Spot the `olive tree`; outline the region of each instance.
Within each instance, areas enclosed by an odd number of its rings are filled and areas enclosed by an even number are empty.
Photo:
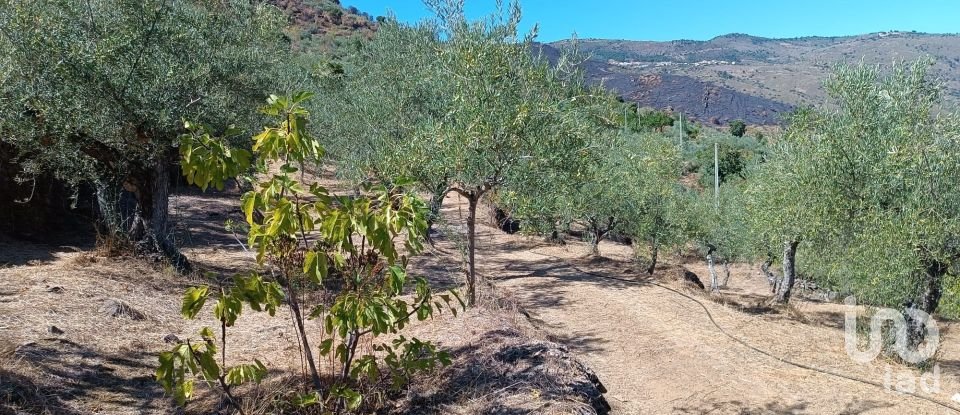
[[[664,111],[647,111],[638,115],[638,123],[639,129],[655,130],[658,132],[662,133],[666,127],[674,125],[674,118]]]
[[[521,10],[517,4],[483,21],[469,21],[464,14],[462,1],[431,1],[427,3],[436,11],[437,19],[411,28],[394,22],[383,25],[388,36],[376,40],[366,49],[393,62],[381,72],[388,82],[349,83],[358,89],[357,96],[370,98],[356,101],[354,108],[370,108],[368,114],[385,114],[385,118],[367,118],[354,122],[361,127],[350,138],[368,134],[352,145],[333,146],[334,155],[362,154],[371,161],[360,165],[361,169],[382,175],[411,177],[432,194],[437,207],[448,192],[461,194],[468,202],[467,233],[467,287],[470,304],[476,300],[476,231],[477,209],[483,198],[494,191],[514,188],[531,189],[518,184],[532,181],[539,175],[573,175],[584,165],[580,160],[588,155],[590,140],[594,135],[595,123],[588,122],[590,105],[598,96],[583,86],[583,79],[564,59],[554,64],[531,52],[534,33],[522,36],[517,33]],[[379,102],[396,90],[400,94]],[[390,48],[409,53],[398,53]]]
[[[796,278],[796,250],[814,228],[822,227],[816,222],[824,220],[822,214],[823,206],[811,204],[809,198],[816,186],[812,178],[809,164],[805,163],[809,149],[788,138],[789,134],[775,146],[769,161],[753,168],[743,195],[743,207],[752,245],[763,261],[762,269],[771,276],[770,268],[777,259],[777,250],[781,249],[783,276],[775,279],[776,302],[785,303],[789,301]]]
[[[446,104],[441,75],[437,66],[436,56],[440,43],[435,22],[426,21],[414,26],[403,25],[394,19],[386,19],[381,25],[376,38],[362,47],[353,60],[363,64],[347,67],[344,75],[324,86],[328,99],[318,100],[313,104],[316,110],[331,115],[318,122],[324,127],[318,132],[328,144],[328,159],[335,164],[340,177],[356,184],[369,180],[388,180],[399,173],[414,180],[432,195],[428,220],[432,223],[436,218],[448,184],[440,160],[421,153],[411,156],[405,151],[428,151],[428,149],[410,145],[410,140],[423,128],[423,124],[442,117]],[[412,157],[416,158],[418,165],[409,164]]]
[[[840,66],[826,85],[835,105],[827,108],[802,110],[795,114],[771,158],[753,175],[749,207],[757,234],[770,246],[780,240],[784,245],[784,280],[777,299],[787,302],[795,273],[793,269],[797,245],[809,240],[810,253],[824,277],[848,292],[856,292],[879,304],[909,304],[930,314],[938,307],[945,276],[955,267],[960,254],[960,223],[957,216],[960,201],[957,151],[960,123],[955,115],[940,109],[941,87],[927,77],[928,61],[895,65],[887,72],[869,66]]]
[[[605,238],[621,231],[620,227],[627,221],[627,216],[632,213],[632,204],[636,201],[630,200],[631,194],[625,194],[624,190],[634,183],[627,183],[635,176],[625,174],[621,165],[623,161],[619,154],[611,154],[593,166],[579,183],[571,188],[563,198],[571,198],[576,216],[584,225],[588,233],[592,255],[600,255],[599,245]]]
[[[689,221],[687,231],[687,236],[705,257],[710,275],[711,291],[717,291],[726,285],[730,277],[729,264],[750,257],[752,253],[748,244],[749,234],[742,199],[742,183],[735,182],[722,185],[719,198],[715,197],[712,190],[703,192],[691,196],[687,205]],[[724,272],[722,282],[716,269],[720,265]]]
[[[551,66],[547,60],[531,55],[532,34],[522,38],[518,36],[520,8],[515,2],[510,14],[492,22],[468,22],[459,3],[437,3],[443,38],[448,39],[437,55],[441,73],[449,78],[446,86],[448,109],[437,122],[429,123],[412,141],[414,145],[431,150],[422,154],[443,160],[444,177],[448,178],[449,189],[463,196],[468,201],[467,230],[468,294],[472,304],[475,300],[476,230],[477,208],[482,198],[489,192],[545,172],[575,172],[583,165],[580,161],[593,135],[593,124],[585,122],[587,93],[579,76],[568,76],[564,67]]]
[[[628,208],[622,228],[623,232],[634,240],[634,244],[645,243],[649,250],[650,260],[647,272],[653,274],[657,265],[660,249],[680,244],[686,240],[690,222],[686,215],[690,201],[690,195],[680,183],[682,168],[680,150],[672,140],[658,135],[647,134],[635,136],[628,139],[620,155],[621,159],[623,186],[623,198],[628,201]]]
[[[945,277],[956,268],[960,254],[960,151],[960,117],[939,107],[943,88],[928,76],[929,61],[922,60],[912,64],[896,64],[887,72],[868,66],[841,66],[826,85],[837,106],[813,111],[793,124],[791,134],[799,142],[811,148],[809,173],[819,185],[808,203],[820,206],[827,223],[816,231],[828,239],[828,251],[819,254],[832,265],[826,272],[850,290],[882,304],[907,304],[928,313],[934,312],[939,304]]]
[[[694,158],[700,177],[700,184],[705,188],[713,188],[714,184],[715,167],[719,176],[719,183],[723,185],[730,180],[736,181],[744,178],[748,167],[749,166],[762,160],[764,149],[753,137],[741,138],[718,134],[709,136],[697,143],[699,147],[694,154]],[[720,165],[715,166],[715,156]]]
[[[282,41],[283,18],[273,6],[245,1],[203,2],[184,0],[3,0],[0,9],[0,60],[3,64],[0,109],[0,139],[14,146],[27,175],[51,172],[70,182],[90,181],[96,184],[104,221],[113,233],[124,234],[143,248],[164,252],[180,270],[189,270],[189,263],[173,246],[169,238],[168,209],[170,167],[177,162],[175,144],[187,118],[222,130],[233,124],[240,128],[251,128],[258,119],[256,108],[277,81],[286,45]],[[117,218],[110,200],[123,189],[132,193],[137,209],[126,221]]]

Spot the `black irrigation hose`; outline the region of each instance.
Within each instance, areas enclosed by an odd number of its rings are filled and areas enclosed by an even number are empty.
[[[655,282],[642,282],[614,277],[583,270],[562,258],[533,251],[527,251],[533,254],[555,259],[564,263],[580,273],[600,278],[614,280],[637,285],[650,284],[674,293],[695,302],[704,310],[713,326],[730,339],[753,351],[787,364],[800,368],[857,382],[886,389],[886,386],[880,383],[833,371],[819,368],[801,363],[782,357],[776,356],[771,353],[758,348],[724,330],[715,320],[709,309],[699,300],[683,292]],[[952,405],[939,400],[912,392],[899,392],[928,402],[959,413],[960,409]]]

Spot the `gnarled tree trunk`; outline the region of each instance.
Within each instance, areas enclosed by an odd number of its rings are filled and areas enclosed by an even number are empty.
[[[589,222],[591,229],[592,238],[591,245],[591,255],[600,256],[599,243],[609,234],[613,231],[615,224],[615,218],[609,216],[605,224],[595,218],[590,218]]]
[[[172,229],[169,225],[168,211],[170,187],[170,159],[166,157],[158,157],[151,169],[142,169],[130,175],[124,186],[134,194],[137,204],[136,210],[128,234],[130,240],[135,242],[138,252],[142,254],[159,253],[168,260],[181,273],[192,273],[192,266],[185,256],[174,245],[172,237]]]
[[[602,236],[603,235],[599,232],[595,230],[591,232],[592,236],[591,244],[590,255],[595,256],[600,256],[599,245]]]
[[[728,282],[730,278],[730,266],[729,259],[724,259],[723,262],[724,273],[724,277],[723,281],[720,285],[720,287],[725,288],[727,287]]]
[[[927,260],[924,269],[922,276],[922,288],[918,298],[914,301],[908,301],[907,308],[913,307],[929,315],[933,314],[939,306],[939,302],[942,296],[942,281],[948,270],[948,265],[936,260]],[[903,313],[907,324],[909,343],[910,347],[915,347],[921,344],[925,337],[925,321],[914,317],[907,313]]]
[[[719,283],[717,274],[715,268],[714,254],[716,250],[714,246],[710,245],[708,248],[708,252],[706,258],[707,260],[711,283],[711,291],[714,292],[719,291]]]
[[[560,235],[560,230],[554,229],[548,236],[544,238],[545,242],[556,245],[565,245],[566,243],[564,239]]]
[[[778,291],[780,283],[780,279],[775,275],[771,269],[774,260],[772,256],[768,256],[768,257],[760,267],[761,271],[767,279],[769,284],[771,287],[771,293],[774,294]]]
[[[783,278],[776,296],[776,302],[783,304],[788,303],[791,295],[793,286],[796,280],[796,271],[795,266],[796,252],[799,241],[792,240],[784,242],[783,257]]]
[[[440,213],[444,199],[449,191],[449,189],[445,183],[436,188],[431,196],[427,220],[428,226],[427,232],[428,238],[430,233],[433,229],[433,225],[440,219]]]
[[[651,262],[647,270],[648,275],[653,275],[658,261],[659,243],[655,236],[650,242],[651,254]]]
[[[96,197],[98,210],[97,215],[99,219],[98,227],[101,233],[116,236],[125,233],[125,229],[120,207],[120,195],[118,186],[105,179],[100,179],[95,182]]]

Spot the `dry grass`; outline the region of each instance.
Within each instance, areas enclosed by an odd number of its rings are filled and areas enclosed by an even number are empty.
[[[153,379],[158,353],[171,348],[176,341],[195,338],[202,325],[215,326],[211,311],[205,310],[197,321],[184,321],[178,311],[183,290],[192,285],[218,283],[198,275],[182,277],[165,266],[118,255],[120,245],[101,238],[97,248],[89,251],[0,241],[0,346],[0,413],[111,414],[162,414],[179,412]],[[546,407],[557,413],[570,413],[559,408],[583,408],[587,399],[584,394],[585,370],[562,346],[545,341],[519,312],[515,302],[489,285],[481,290],[480,305],[457,318],[447,315],[413,325],[407,334],[434,341],[452,352],[455,363],[438,374],[426,374],[415,379],[410,391],[398,395],[380,387],[371,396],[371,406],[384,413],[449,413],[497,412],[496,408],[540,412]],[[304,384],[299,349],[285,307],[273,319],[262,313],[246,312],[228,333],[227,364],[244,363],[256,358],[267,364],[270,374],[263,384],[246,386],[237,391],[247,414],[304,412],[288,404]],[[207,195],[191,193],[176,196],[173,201],[179,239],[188,243],[184,250],[199,270],[223,276],[254,266],[249,253],[244,253],[220,224],[224,219],[237,217],[237,195],[230,193]],[[415,259],[415,272],[430,278],[439,289],[457,286],[462,280],[459,252],[449,239],[442,248]],[[185,413],[219,413],[229,410],[216,391],[198,384],[196,400],[187,407]],[[499,369],[471,378],[465,373],[498,361]],[[307,327],[313,334],[321,331],[312,320]],[[517,363],[518,370],[509,375],[510,361]],[[328,177],[315,179],[336,186]],[[321,362],[328,371],[335,364]],[[312,345],[319,345],[319,338],[312,337]]]
[[[436,341],[451,351],[454,358],[453,364],[436,374],[423,375],[413,383],[403,399],[389,412],[427,414],[438,413],[467,414],[526,413],[551,414],[591,414],[604,411],[606,403],[601,394],[602,386],[592,371],[575,358],[566,347],[548,340],[546,334],[532,325],[523,315],[524,311],[511,297],[490,283],[484,287],[489,299],[498,298],[498,300],[484,302],[456,318],[447,317],[414,328],[412,335]]]
[[[91,258],[99,257],[114,258],[129,255],[134,249],[133,244],[127,239],[115,234],[105,234],[98,231],[96,237],[95,248],[91,255],[84,255],[84,257]]]
[[[714,296],[682,280],[683,269],[708,276],[704,262],[667,254],[653,277],[645,275],[631,247],[606,242],[601,245],[602,258],[586,256],[587,245],[577,240],[558,246],[480,226],[480,305],[455,318],[448,314],[411,325],[404,334],[435,342],[452,353],[454,364],[435,373],[417,376],[409,389],[397,394],[385,392],[376,409],[381,413],[548,413],[592,413],[602,406],[597,379],[581,361],[590,365],[602,381],[615,412],[624,413],[938,413],[926,405],[869,387],[800,370],[754,354],[718,334],[697,304],[649,283],[656,282],[699,298],[724,329],[756,346],[780,356],[874,380],[883,380],[883,365],[889,363],[899,371],[914,370],[888,361],[859,367],[844,354],[842,337],[843,305],[797,299],[787,308],[760,309],[770,293],[764,277],[748,264],[733,264],[730,285]],[[187,286],[214,281],[177,275],[160,266],[121,257],[109,258],[65,247],[48,247],[0,241],[0,413],[163,414],[178,412],[153,379],[157,354],[172,347],[164,338],[194,339],[201,326],[214,324],[212,313],[204,311],[198,321],[184,321],[179,314],[180,297]],[[264,384],[239,389],[247,414],[293,413],[288,403],[303,382],[296,337],[284,308],[275,319],[260,313],[246,313],[228,333],[229,364],[261,359],[271,372]],[[249,254],[243,253],[217,223],[236,214],[237,195],[184,195],[175,202],[184,205],[184,232],[191,235],[187,253],[199,268],[226,275],[253,266]],[[463,275],[458,239],[461,202],[451,195],[443,209],[450,224],[433,249],[414,259],[409,272],[428,277],[438,290],[461,286]],[[947,329],[939,356],[945,375],[960,369],[960,341]],[[225,407],[216,392],[199,386],[199,398],[185,413],[216,413]],[[943,391],[960,390],[955,378],[944,376]],[[122,302],[121,313],[110,312],[110,301]],[[309,322],[311,333],[319,332],[316,322]],[[618,278],[598,278],[591,272]]]
[[[16,348],[11,348],[8,353],[0,357],[0,413],[6,414],[25,413],[39,414],[44,413],[77,413],[67,411],[55,404],[56,399],[48,395],[49,389],[43,388],[34,381],[33,374],[30,370],[29,366],[18,359],[11,357]]]

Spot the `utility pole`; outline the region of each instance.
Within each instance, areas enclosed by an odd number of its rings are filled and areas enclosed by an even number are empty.
[[[638,100],[637,105],[637,117],[638,119],[637,130],[640,131],[642,127],[641,125],[640,112],[640,103]]]
[[[627,110],[626,106],[624,106],[623,113],[624,114],[623,127],[624,132],[628,131],[627,130]]]
[[[719,143],[715,141],[715,158],[714,162],[715,166],[715,207],[719,213],[720,202],[719,195],[719,172],[718,155],[718,151]]]
[[[682,150],[683,144],[683,125],[682,112],[680,112],[679,115],[679,133],[678,135],[681,148]]]

